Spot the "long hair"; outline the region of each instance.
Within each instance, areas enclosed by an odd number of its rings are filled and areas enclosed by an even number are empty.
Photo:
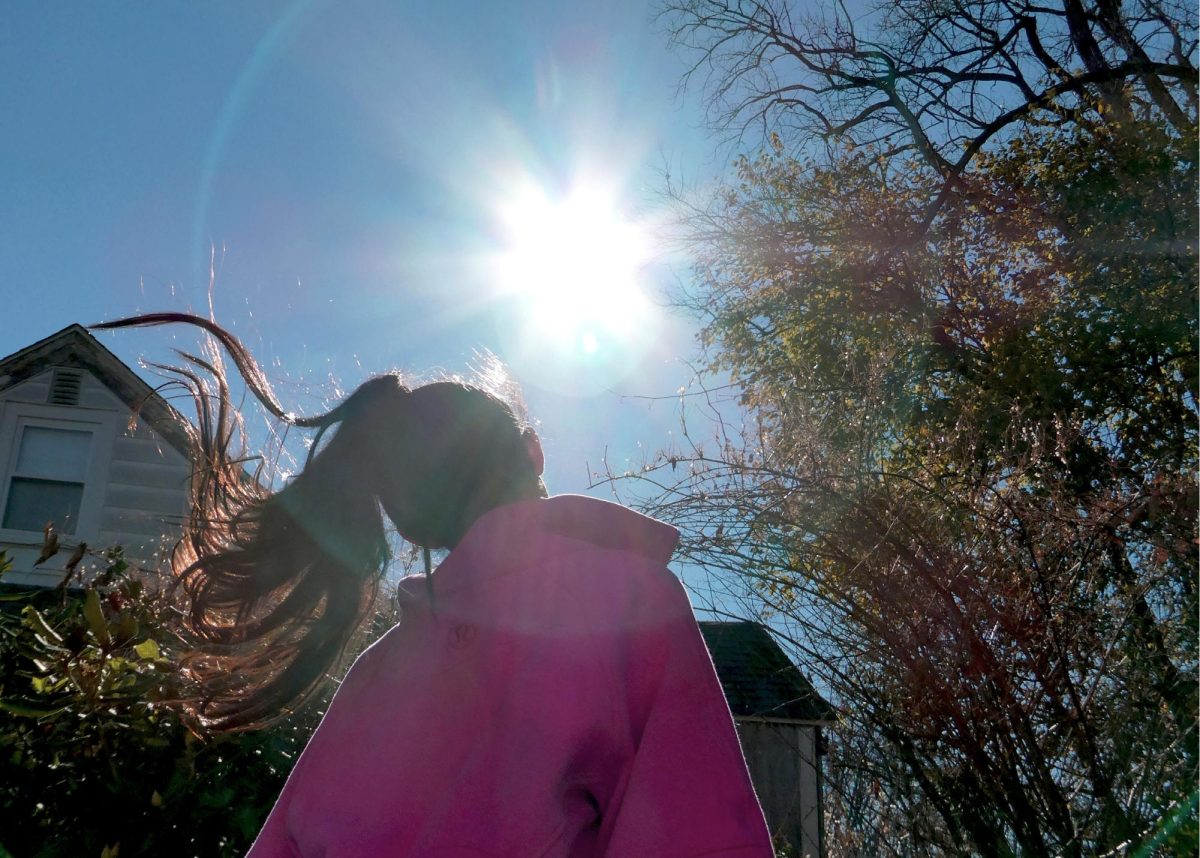
[[[277,490],[247,473],[240,422],[218,351],[211,360],[180,351],[186,366],[166,368],[189,387],[196,405],[196,423],[189,427],[192,457],[189,508],[181,538],[170,557],[170,570],[186,595],[188,625],[196,643],[185,663],[199,690],[183,707],[202,727],[212,730],[252,729],[273,723],[303,705],[320,687],[371,610],[389,556],[381,507],[407,540],[426,549],[453,547],[478,515],[495,505],[545,491],[524,447],[525,427],[508,404],[485,390],[459,382],[437,382],[410,389],[393,373],[370,378],[326,414],[303,418],[285,411],[254,358],[234,336],[203,316],[159,312],[93,325],[105,329],[183,322],[201,327],[223,346],[252,393],[273,416],[289,426],[317,430],[302,471]]]

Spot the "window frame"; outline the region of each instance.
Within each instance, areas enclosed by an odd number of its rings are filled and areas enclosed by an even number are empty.
[[[114,413],[82,408],[75,406],[45,405],[7,401],[0,410],[0,452],[4,453],[0,466],[0,522],[7,507],[12,480],[16,473],[16,464],[24,429],[30,427],[89,432],[91,439],[78,516],[71,540],[94,540],[99,532],[114,442],[118,430]],[[44,538],[40,528],[36,531],[0,527],[0,543],[39,545]]]

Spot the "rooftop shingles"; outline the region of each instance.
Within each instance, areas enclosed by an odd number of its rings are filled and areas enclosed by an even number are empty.
[[[836,716],[830,704],[823,699],[761,624],[750,622],[726,622],[704,621],[699,624],[733,715],[826,723],[834,721]]]

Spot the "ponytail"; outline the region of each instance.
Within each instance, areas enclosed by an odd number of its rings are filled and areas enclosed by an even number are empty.
[[[240,423],[219,358],[210,361],[180,352],[191,367],[167,367],[191,389],[196,409],[196,426],[189,426],[192,459],[189,510],[182,536],[171,555],[170,569],[186,595],[188,624],[196,643],[185,664],[201,691],[183,707],[201,726],[214,730],[252,729],[273,723],[308,701],[343,654],[353,634],[371,610],[388,555],[383,522],[361,449],[354,449],[358,426],[381,400],[404,393],[395,375],[371,380],[327,414],[303,419],[284,411],[258,365],[236,338],[209,320],[188,314],[160,313],[109,322],[93,327],[114,328],[184,322],[202,327],[224,346],[254,395],[271,414],[290,425],[319,429],[303,470],[283,488],[273,491],[245,471]],[[319,449],[321,435],[334,428],[333,437]],[[197,369],[213,381],[207,385]]]
[[[252,393],[275,418],[290,426],[317,429],[303,471],[277,491],[246,473],[240,417],[233,405],[219,350],[209,360],[180,351],[184,367],[164,367],[190,388],[196,407],[196,426],[188,426],[192,457],[189,514],[169,567],[186,596],[188,625],[195,643],[185,662],[200,691],[181,705],[200,726],[212,730],[246,730],[273,724],[312,698],[370,612],[389,556],[381,507],[406,539],[427,550],[454,546],[482,511],[513,500],[546,495],[527,450],[527,430],[504,400],[481,389],[457,382],[436,382],[409,391],[394,374],[371,378],[325,415],[302,418],[284,410],[261,369],[237,338],[210,320],[190,314],[155,313],[94,325],[98,330],[183,322],[203,328],[224,347]]]

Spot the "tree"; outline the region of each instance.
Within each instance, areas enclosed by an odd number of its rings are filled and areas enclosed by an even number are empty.
[[[1163,838],[1194,805],[1197,730],[1196,661],[1197,284],[1195,27],[1185,10],[1156,5],[921,2],[886,4],[868,35],[844,13],[803,21],[782,3],[686,2],[667,11],[675,41],[697,50],[716,118],[728,128],[759,120],[769,133],[765,152],[738,160],[736,180],[689,219],[697,262],[693,289],[683,300],[700,315],[707,368],[727,377],[746,422],[724,424],[715,439],[693,438],[639,476],[657,491],[649,509],[682,525],[691,559],[746,579],[845,713],[832,758],[833,807],[826,830],[871,854],[1102,854]],[[1173,834],[1190,852],[1195,823]]]
[[[708,96],[713,126],[743,132],[756,125],[797,145],[845,143],[870,146],[887,160],[911,154],[945,180],[941,192],[930,201],[921,223],[927,228],[954,183],[989,143],[1029,127],[1063,130],[1096,118],[1132,134],[1135,118],[1154,112],[1178,136],[1194,135],[1197,100],[1196,28],[1189,5],[1153,0],[1124,4],[1110,0],[1061,0],[1061,6],[1004,0],[902,0],[870,6],[841,2],[799,12],[786,0],[666,0],[662,17],[673,43],[695,57],[685,81],[701,80]]]

